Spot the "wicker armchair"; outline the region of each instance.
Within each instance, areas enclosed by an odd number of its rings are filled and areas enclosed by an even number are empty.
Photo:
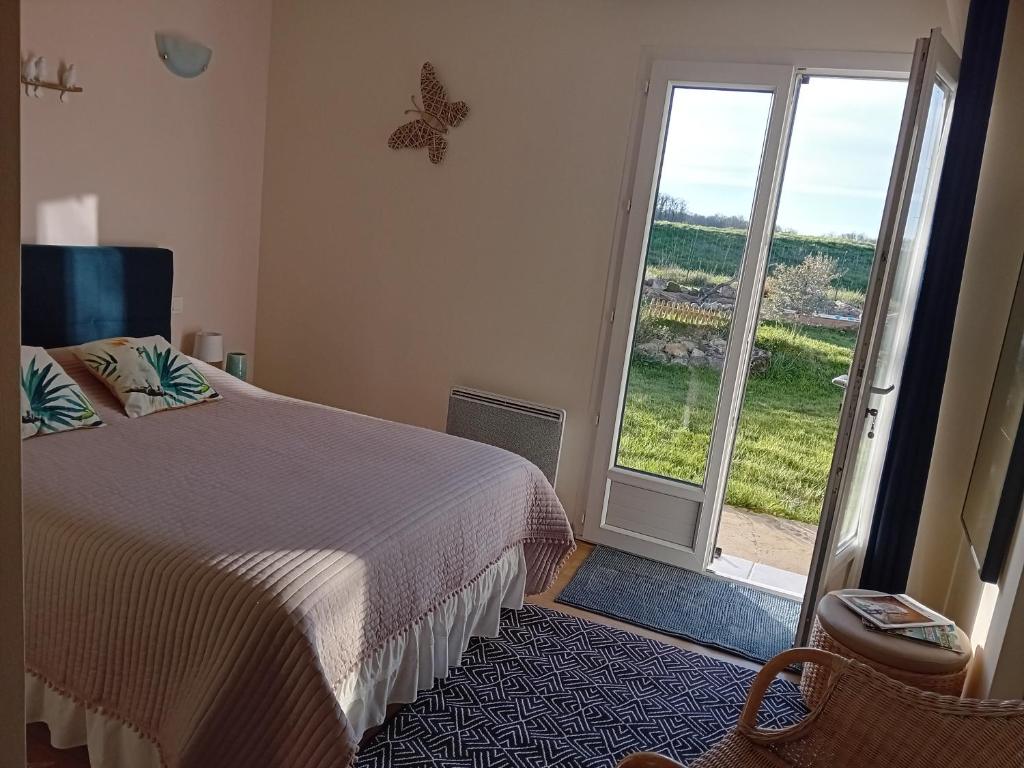
[[[1024,701],[1002,702],[959,699],[918,690],[891,679],[862,664],[820,650],[801,648],[783,652],[767,664],[754,680],[736,729],[689,768],[933,768],[940,765],[961,768],[1019,768],[1024,765]],[[831,678],[820,704],[799,724],[780,730],[766,730],[756,727],[758,709],[769,686],[779,672],[795,662],[811,662],[831,669]],[[622,760],[619,768],[682,768],[676,761],[648,753],[639,753]]]

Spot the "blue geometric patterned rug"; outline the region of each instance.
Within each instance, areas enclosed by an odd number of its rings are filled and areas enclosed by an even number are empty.
[[[799,602],[733,582],[661,563],[606,547],[597,547],[592,551],[560,594],[556,601],[694,642],[724,650],[762,663],[793,645],[800,611]]]
[[[624,755],[643,750],[657,751],[685,763],[712,747],[735,724],[755,672],[623,631],[528,604],[520,611],[504,611],[499,639],[473,639],[460,667],[397,714],[360,754],[356,768],[612,768]],[[796,685],[777,680],[762,705],[762,725],[781,728],[796,722],[806,713]]]

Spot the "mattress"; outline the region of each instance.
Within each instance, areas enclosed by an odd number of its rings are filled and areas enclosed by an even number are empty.
[[[388,689],[397,651],[466,601],[492,580],[497,564],[521,557],[527,594],[544,591],[573,547],[572,533],[555,493],[537,468],[509,452],[424,429],[401,425],[268,393],[197,362],[224,399],[129,420],[109,393],[68,353],[54,355],[91,398],[107,427],[33,438],[23,444],[26,572],[26,670],[52,692],[141,733],[167,766],[348,766],[362,729],[380,719],[381,702],[367,710],[362,691]]]

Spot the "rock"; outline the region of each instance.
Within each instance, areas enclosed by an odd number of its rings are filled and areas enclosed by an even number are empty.
[[[678,293],[682,292],[682,286],[678,282],[670,280],[666,284],[664,288],[665,292]]]
[[[666,289],[666,282],[663,278],[654,277],[651,283],[651,287],[655,290],[661,291]]]
[[[673,342],[665,345],[664,348],[664,353],[672,358],[684,358],[688,357],[689,350],[685,344],[680,342]]]
[[[771,365],[771,353],[767,350],[754,347],[750,363],[750,374],[756,374],[763,373],[769,369]]]
[[[633,351],[633,357],[652,362],[665,362],[669,359],[662,351],[664,343],[660,341],[654,341],[636,345]]]
[[[653,284],[653,278],[648,278],[644,279],[643,284],[646,287],[651,287]]]
[[[690,360],[686,357],[674,357],[669,361],[670,365],[679,366],[688,366]]]
[[[720,350],[724,350],[727,346],[727,341],[722,338],[714,338],[709,341],[711,346],[715,348]]]
[[[693,366],[704,367],[708,366],[708,361],[709,359],[705,352],[699,348],[694,348],[691,352],[689,358],[689,364]]]
[[[732,299],[736,297],[736,292],[734,288],[730,285],[723,285],[717,289],[717,295],[723,298]]]
[[[683,344],[686,348],[688,353],[693,351],[696,347],[695,342],[689,339],[680,339],[679,343]]]

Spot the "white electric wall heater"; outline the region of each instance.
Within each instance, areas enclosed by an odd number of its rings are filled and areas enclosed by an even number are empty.
[[[509,450],[536,464],[552,485],[555,485],[566,411],[481,391],[459,387],[451,389],[448,409],[446,431],[451,434]]]

